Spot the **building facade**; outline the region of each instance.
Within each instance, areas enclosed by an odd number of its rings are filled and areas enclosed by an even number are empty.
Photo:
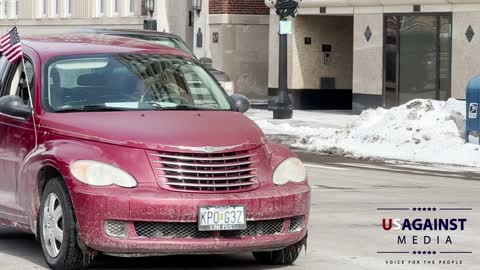
[[[156,0],[155,7],[155,12],[154,16],[157,21],[157,30],[164,32],[173,33],[181,37],[187,44],[191,48],[193,48],[193,38],[194,12],[192,9],[192,0]]]
[[[202,6],[194,10],[191,0],[155,0],[155,11],[150,19],[145,7],[145,0],[0,0],[0,32],[5,33],[14,26],[18,27],[20,35],[31,34],[45,34],[71,32],[78,28],[105,28],[144,29],[144,20],[149,19],[155,20],[156,30],[179,35],[192,49],[197,58],[207,57],[212,59],[214,68],[221,70],[230,76],[234,84],[235,92],[240,93],[255,99],[264,99],[268,97],[268,60],[269,8],[265,5],[264,0],[201,0]]]
[[[469,79],[480,74],[480,0],[304,0],[300,2],[299,16],[293,20],[294,29],[293,34],[288,37],[289,88],[297,108],[336,109],[353,109],[358,112],[366,108],[382,106],[389,107],[395,106],[416,98],[427,98],[444,100],[450,97],[465,99],[465,89]],[[273,95],[278,87],[278,18],[273,7],[270,11],[269,93]],[[271,1],[265,0],[266,4],[272,7]]]
[[[191,0],[176,1],[172,0],[157,0],[155,13],[158,31],[164,31],[176,34],[183,38],[192,49],[197,58],[207,57],[212,59],[214,68],[222,71],[229,75],[234,83],[235,92],[256,99],[266,99],[268,95],[268,57],[269,9],[262,0],[202,0],[202,5],[194,10]]]
[[[200,11],[194,11],[193,47],[197,57],[207,57],[212,58],[214,67],[227,73],[232,79],[235,85],[235,92],[243,94],[252,99],[266,99],[268,95],[268,59],[269,9],[262,0],[204,0]]]
[[[0,30],[3,34],[14,26],[18,27],[20,34],[32,34],[55,33],[69,32],[77,28],[87,27],[98,28],[125,28],[142,29],[145,18],[147,14],[144,0],[0,0]]]

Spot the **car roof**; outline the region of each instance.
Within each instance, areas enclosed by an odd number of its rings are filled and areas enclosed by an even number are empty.
[[[172,38],[176,38],[180,39],[181,38],[177,35],[171,33],[154,31],[152,30],[128,29],[111,29],[103,28],[105,29],[97,28],[82,28],[74,31],[76,33],[87,33],[108,34],[115,34],[119,35],[124,34],[146,35],[151,36],[165,37]]]
[[[44,60],[51,57],[85,54],[136,53],[149,53],[175,55],[192,58],[189,54],[177,49],[165,46],[149,43],[141,40],[121,37],[96,34],[87,34],[72,33],[68,34],[46,35],[35,35],[22,37],[22,43],[36,51],[40,56]]]

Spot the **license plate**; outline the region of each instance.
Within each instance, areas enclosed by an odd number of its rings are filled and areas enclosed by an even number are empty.
[[[245,206],[206,206],[204,207],[200,207],[199,212],[199,231],[219,231],[238,230],[242,230],[246,229],[245,212]]]

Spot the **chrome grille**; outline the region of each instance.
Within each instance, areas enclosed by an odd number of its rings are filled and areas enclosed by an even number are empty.
[[[220,236],[227,238],[235,238],[253,236],[258,236],[269,235],[280,234],[282,231],[284,222],[283,218],[278,220],[257,221],[247,222],[247,229],[243,230],[229,231],[222,231]]]
[[[303,229],[304,219],[303,217],[295,217],[290,220],[289,232],[298,232],[302,230]]]
[[[218,153],[195,153],[191,154],[185,153],[159,152],[150,154],[153,166],[163,185],[170,189],[191,192],[234,192],[250,190],[256,187],[257,183],[256,178],[255,155],[247,151],[238,151],[240,152]]]
[[[143,222],[135,222],[135,228],[136,232],[139,237],[156,238],[208,238],[213,236],[211,232],[204,232],[198,231],[198,227],[197,223],[165,223]]]

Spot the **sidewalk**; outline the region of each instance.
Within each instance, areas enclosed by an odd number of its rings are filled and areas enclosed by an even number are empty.
[[[359,116],[353,115],[348,111],[295,111],[293,120],[272,120],[272,112],[264,110],[251,110],[246,115],[256,122],[266,135],[291,147],[310,152],[362,159],[388,160],[419,163],[442,164],[461,166],[480,167],[480,148],[478,144],[466,144],[464,139],[465,129],[465,102],[451,99],[447,101],[421,100],[415,100],[395,108],[389,109],[380,108],[366,111]]]
[[[268,123],[275,125],[288,124],[284,126],[298,127],[302,128],[306,127],[315,129],[320,128],[333,128],[337,129],[346,127],[350,123],[359,118],[359,115],[354,115],[349,111],[306,111],[296,110],[293,115],[293,119],[285,120],[273,120],[273,112],[266,110],[260,110],[252,109],[245,114],[258,123],[262,125],[268,126]],[[280,131],[282,130],[278,128],[273,128],[271,132]]]

